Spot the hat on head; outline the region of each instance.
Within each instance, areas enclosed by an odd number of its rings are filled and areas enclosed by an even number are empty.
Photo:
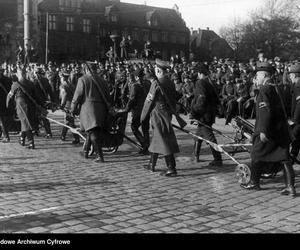
[[[143,69],[138,69],[134,71],[133,74],[135,77],[140,77],[140,78],[144,77],[144,73]]]
[[[157,66],[158,67],[164,70],[168,69],[170,66],[170,64],[168,62],[160,60],[161,59],[156,59],[155,62]]]
[[[37,74],[43,74],[44,73],[42,68],[40,67],[35,67],[34,72]]]
[[[198,66],[194,68],[195,72],[197,72],[201,74],[201,73],[207,75],[209,74],[209,68],[206,64],[200,63],[202,64],[196,65]]]
[[[289,73],[300,73],[300,63],[296,63],[296,64],[291,65],[290,70],[289,68]]]
[[[257,65],[256,72],[258,72],[263,71],[272,73],[274,72],[274,68],[270,63],[266,62],[258,62]]]
[[[279,57],[277,55],[274,59],[275,62],[280,62],[281,61]]]

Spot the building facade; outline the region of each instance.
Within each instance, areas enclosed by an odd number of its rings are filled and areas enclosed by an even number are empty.
[[[190,51],[194,60],[201,61],[212,61],[214,57],[221,58],[232,58],[234,55],[234,51],[229,45],[226,40],[223,39],[219,36],[213,31],[208,28],[205,30],[200,29],[191,31],[190,46]]]
[[[109,36],[113,34],[118,35],[116,46],[118,55],[120,55],[120,43],[122,36],[126,37],[130,36],[132,41],[132,47],[141,52],[147,40],[151,41],[152,47],[155,51],[159,52],[162,58],[166,60],[172,56],[177,54],[181,56],[188,56],[190,33],[177,8],[171,9],[125,3],[115,0],[44,0],[37,3],[36,17],[32,18],[36,25],[36,29],[33,31],[36,35],[32,40],[33,45],[38,52],[39,62],[45,62],[47,50],[48,61],[97,60],[106,59],[105,54],[114,43]]]

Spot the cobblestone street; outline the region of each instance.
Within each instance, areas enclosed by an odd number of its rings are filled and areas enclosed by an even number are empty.
[[[63,142],[59,139],[61,127],[52,124],[54,138],[46,140],[43,136],[43,129],[40,137],[36,137],[36,151],[23,148],[18,144],[16,135],[12,135],[10,144],[0,143],[0,232],[5,233],[300,233],[300,196],[294,198],[281,196],[279,190],[284,186],[281,172],[274,180],[262,180],[262,191],[252,192],[241,189],[235,178],[234,172],[236,165],[229,159],[224,156],[224,166],[217,168],[207,167],[212,158],[209,148],[205,144],[201,153],[201,163],[194,163],[192,156],[193,138],[176,130],[181,152],[177,157],[178,178],[161,177],[159,172],[165,168],[164,159],[160,158],[158,162],[158,173],[149,173],[142,167],[148,163],[149,156],[141,156],[137,154],[138,149],[126,140],[115,154],[105,154],[106,164],[94,163],[92,159],[84,159],[80,154],[83,145],[75,146],[71,145],[72,137],[69,131],[67,141]],[[233,131],[229,127],[223,128],[224,120],[219,120],[215,127],[229,134]],[[244,153],[236,156],[240,162],[250,162],[249,155]],[[296,188],[300,189],[299,166],[295,166],[296,176]],[[59,112],[49,117],[62,121],[64,117]],[[131,139],[130,122],[128,122],[126,130]],[[225,143],[223,139],[217,136],[218,143]],[[188,129],[196,129],[189,125]]]

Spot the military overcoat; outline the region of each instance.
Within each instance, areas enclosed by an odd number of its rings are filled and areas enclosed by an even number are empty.
[[[34,87],[32,82],[27,80],[25,80],[18,82],[14,82],[11,87],[11,89],[7,97],[7,106],[9,106],[10,101],[13,97],[15,101],[15,103],[17,115],[21,123],[21,131],[29,131],[35,129],[37,126],[36,121],[37,123],[36,116],[36,108],[34,103],[28,98],[27,93],[29,95],[34,99],[36,99]],[[27,94],[24,93],[23,90],[25,90]],[[21,84],[22,88],[20,86]]]
[[[6,101],[7,95],[11,88],[12,83],[10,79],[4,76],[0,77],[0,86],[0,116],[6,116],[10,115],[10,111],[6,106]]]
[[[286,119],[280,99],[274,84],[272,84],[271,80],[268,80],[265,85],[260,88],[259,93],[257,98],[256,109],[256,114],[257,114],[255,126],[255,130],[253,136],[253,146],[251,156],[253,162],[274,162],[289,161],[289,150],[290,138],[288,129],[288,125]],[[265,133],[268,139],[265,143],[260,140],[260,133]]]
[[[168,105],[165,97],[160,90],[155,79],[152,83],[146,100],[143,108],[141,118],[142,123],[150,113],[150,117],[152,129],[153,132],[149,149],[150,153],[157,153],[166,156],[180,152],[176,137],[172,125],[172,113]],[[162,89],[164,93],[168,98],[174,110],[176,109],[176,92],[175,87],[171,80],[165,77],[159,80],[159,84]]]
[[[193,117],[198,120],[210,126],[215,123],[216,116],[217,114],[218,106],[220,103],[217,93],[216,89],[214,89],[214,86],[209,82],[208,78],[206,79],[202,79],[197,81],[195,85],[194,94],[194,98],[192,102],[192,106],[191,108]]]
[[[104,129],[106,125],[108,110],[107,106],[103,98],[99,92],[95,84],[96,84],[101,88],[102,92],[106,99],[110,102],[110,96],[107,82],[102,78],[98,76],[94,76],[96,81],[94,81],[91,75],[87,74],[79,78],[73,98],[71,107],[71,111],[74,112],[79,104],[81,105],[80,112],[80,118],[81,130],[88,131],[94,128],[99,127]]]

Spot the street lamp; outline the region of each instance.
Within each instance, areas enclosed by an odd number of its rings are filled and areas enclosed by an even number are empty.
[[[116,62],[116,56],[117,58],[116,54],[117,56],[116,49],[116,40],[119,36],[115,34],[111,35],[110,36],[110,37],[114,44],[114,62]]]

